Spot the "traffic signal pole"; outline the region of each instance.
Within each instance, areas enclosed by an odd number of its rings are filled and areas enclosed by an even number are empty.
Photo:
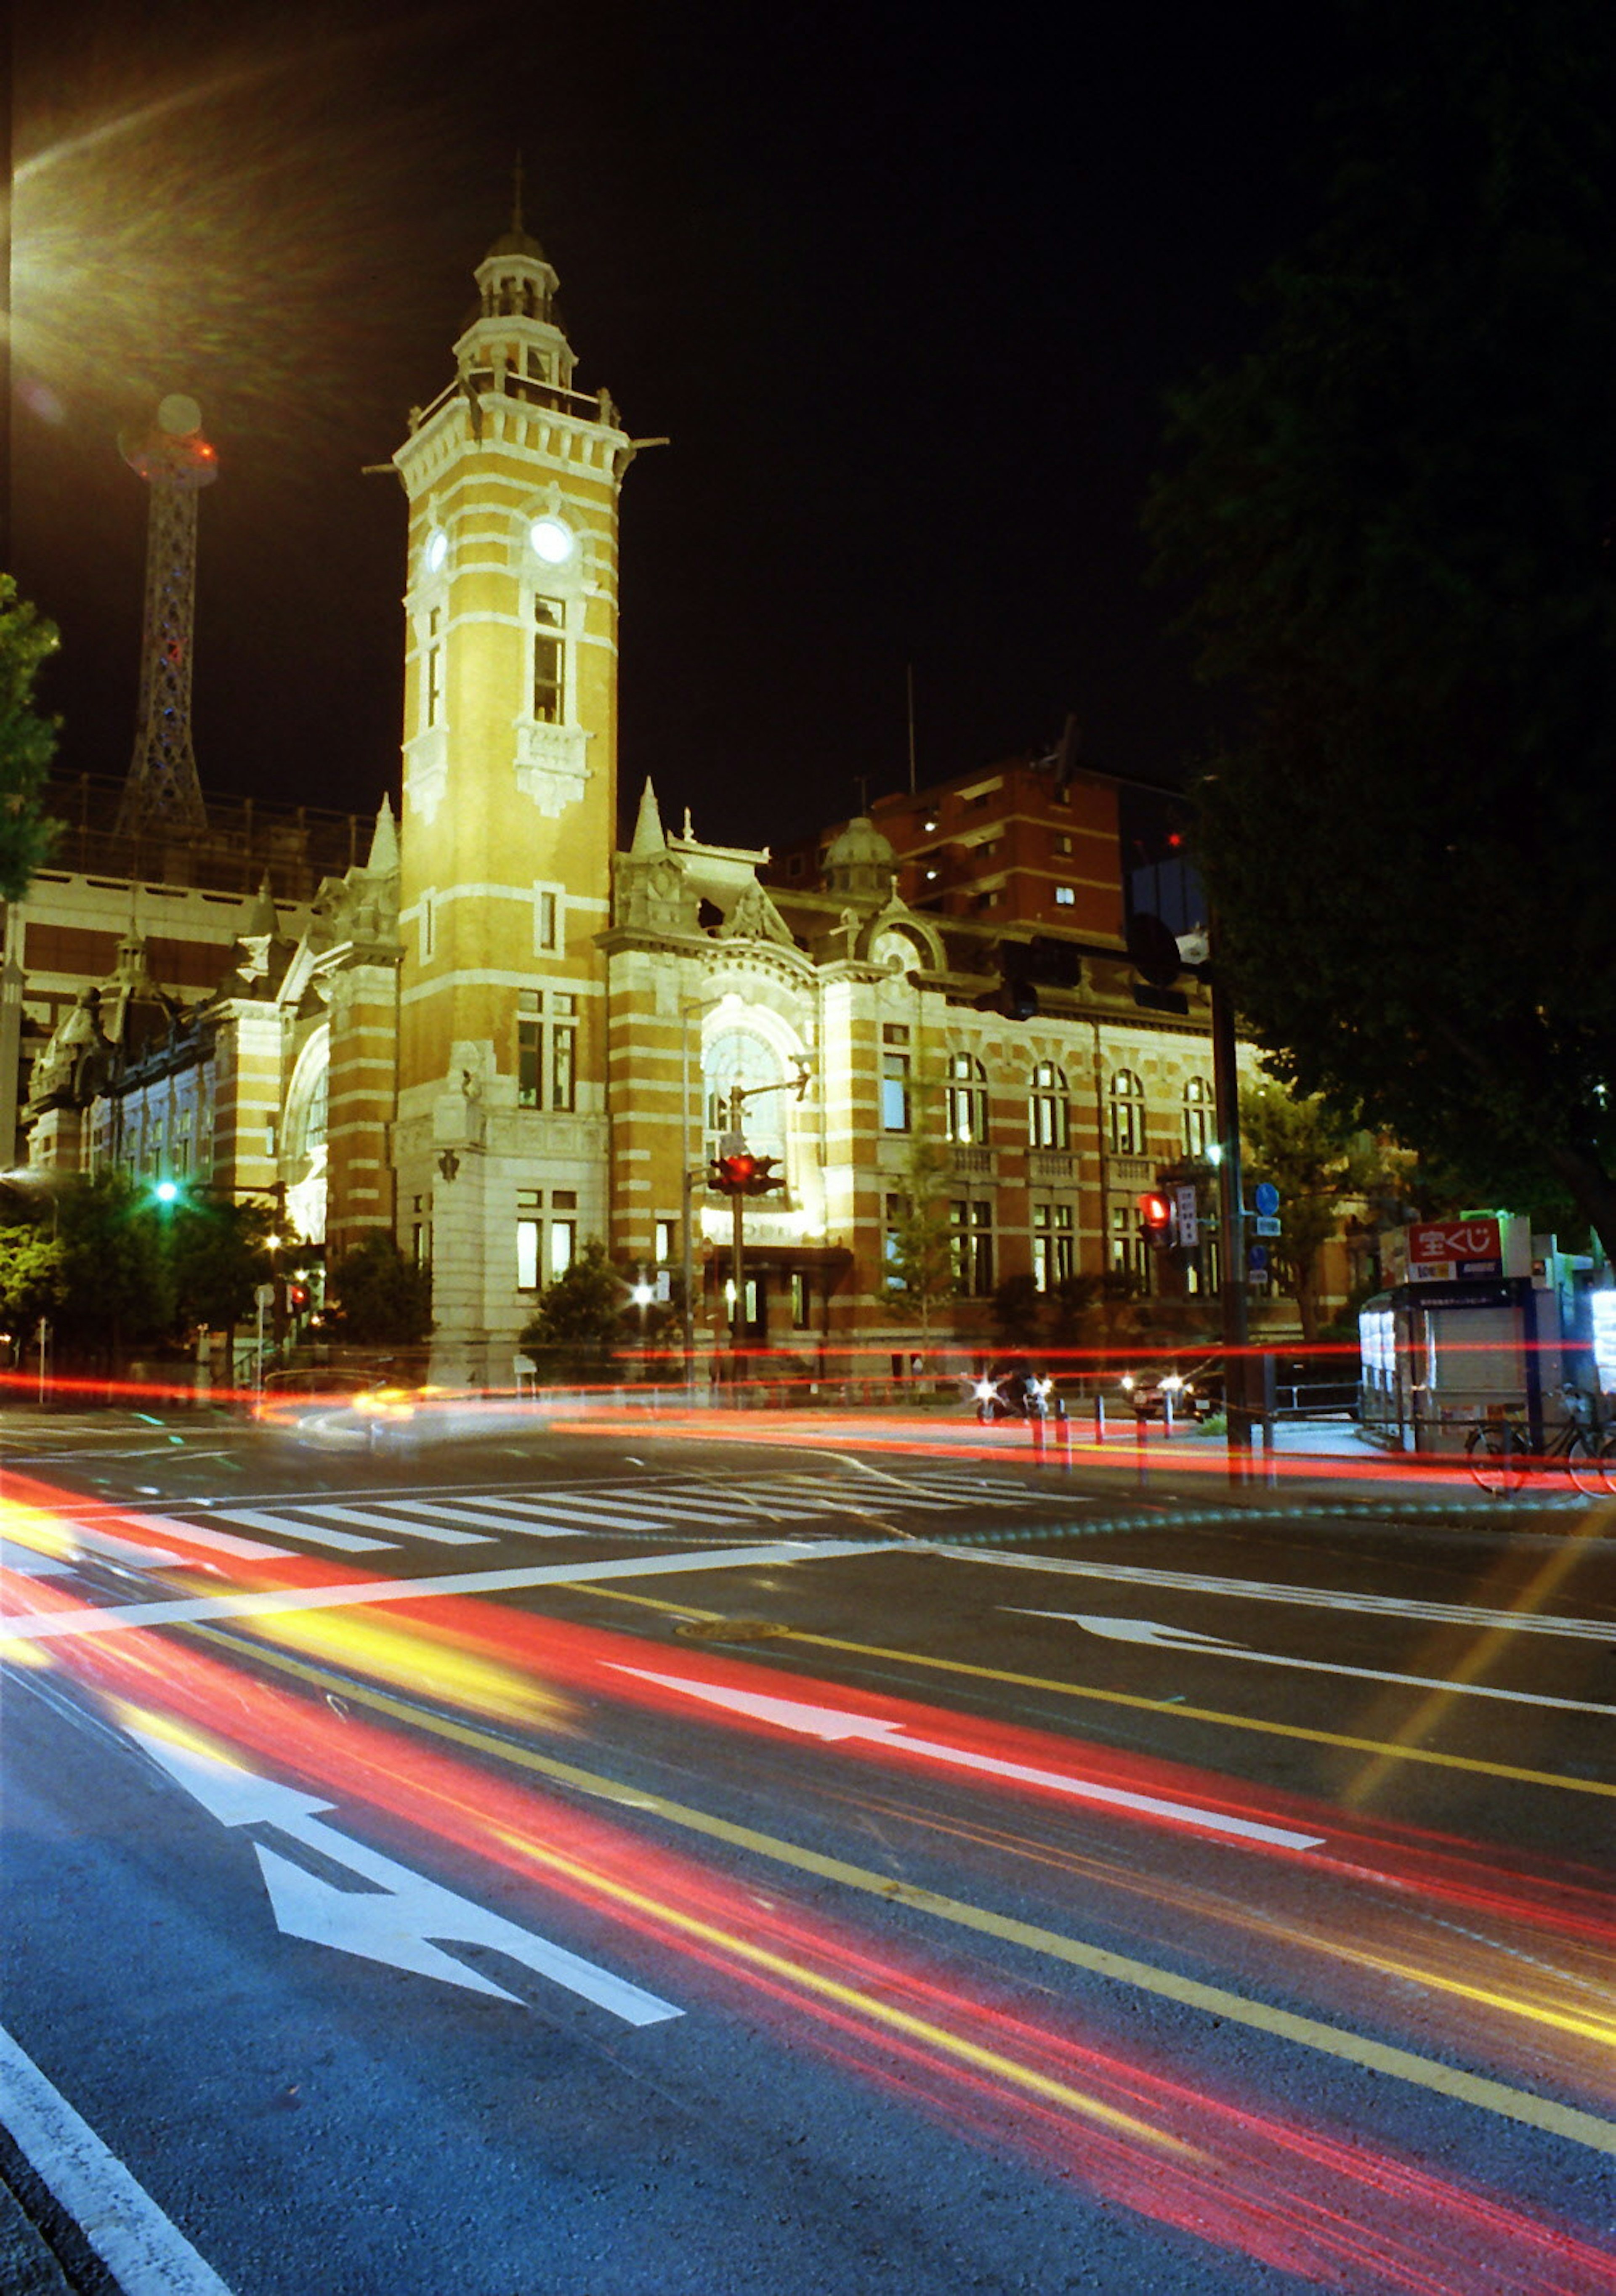
[[[1218,1173],[1222,1261],[1222,1319],[1225,1352],[1225,1398],[1232,1480],[1243,1480],[1249,1469],[1251,1438],[1247,1382],[1249,1333],[1235,1029],[1233,1003],[1214,959],[1209,969],[1215,1096],[1221,1153]]]

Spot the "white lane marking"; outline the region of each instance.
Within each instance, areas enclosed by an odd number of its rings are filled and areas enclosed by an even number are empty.
[[[891,1743],[895,1748],[940,1764],[1050,1789],[1077,1798],[1283,1848],[1309,1849],[1324,1846],[1324,1838],[1277,1827],[1214,1809],[1113,1787],[1065,1773],[1046,1770],[904,1734],[904,1724],[772,1696],[696,1682],[613,1662],[610,1669],[717,1706],[748,1714],[775,1726],[832,1742],[855,1738]]]
[[[0,2028],[0,2121],[111,2275],[124,2296],[230,2296],[229,2289],[8,2032]]]
[[[1112,1639],[1292,1669],[1606,1716],[1616,1715],[1616,1706],[1574,1700],[1480,1684],[1356,1667],[1255,1650],[1245,1644],[1145,1620],[999,1606],[1013,1614],[1072,1622],[1089,1632]]]
[[[785,1563],[893,1553],[891,1541],[785,1541],[765,1546],[595,1560],[422,1578],[153,1601],[87,1611],[0,1615],[0,1640],[50,1641],[147,1627],[488,1593],[653,1575],[775,1566]]]
[[[1376,1614],[1459,1626],[1478,1626],[1612,1642],[1616,1639],[1616,1623],[1547,1614],[1438,1603],[1413,1599],[1202,1576],[1130,1566],[939,1546],[925,1551],[947,1560],[1190,1592]]]
[[[395,1542],[349,1533],[297,1519],[289,1513],[275,1514],[258,1510],[234,1508],[221,1511],[220,1519],[255,1529],[274,1531],[283,1537],[295,1537],[342,1552],[375,1551]]]
[[[21,1576],[43,1578],[71,1574],[75,1567],[70,1560],[55,1554],[40,1551],[8,1539],[0,1539],[0,1567]]]
[[[393,1517],[375,1511],[331,1504],[321,1509],[321,1522],[333,1521],[352,1525],[363,1529],[389,1532],[395,1544],[403,1531],[441,1545],[461,1545],[487,1543],[486,1535],[443,1525],[435,1520],[401,1524]]]
[[[129,1732],[171,1778],[226,1827],[266,1824],[375,1885],[381,1894],[341,1889],[255,1841],[253,1844],[279,1928],[283,1933],[522,2005],[521,1998],[442,1951],[431,1939],[489,1948],[639,2028],[684,2014],[677,2007],[407,1868],[319,1821],[332,1804],[231,1764],[137,1730]]]

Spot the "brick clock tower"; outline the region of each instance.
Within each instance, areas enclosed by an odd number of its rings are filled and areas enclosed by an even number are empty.
[[[608,1233],[605,964],[595,940],[610,923],[611,859],[615,844],[619,486],[634,450],[608,394],[574,390],[574,355],[555,312],[556,275],[519,213],[476,271],[479,306],[455,348],[455,378],[412,422],[395,460],[409,499],[400,913],[398,1097],[394,1153],[400,1244],[433,1262],[436,1378],[507,1382],[523,1292],[549,1279],[586,1236]]]

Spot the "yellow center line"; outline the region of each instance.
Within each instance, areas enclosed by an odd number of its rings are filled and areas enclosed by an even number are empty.
[[[1616,2122],[1329,2024],[1264,2004],[1163,1968],[894,1879],[519,1746],[477,1726],[421,1710],[405,1700],[254,1644],[250,1649],[255,1660],[326,1691],[335,1687],[345,1699],[472,1751],[796,1870],[922,1913],[1096,1975],[1440,2095],[1616,2158]],[[221,1629],[194,1626],[185,1629],[237,1651],[242,1647]]]
[[[1120,1706],[1369,1754],[1379,1758],[1464,1770],[1532,1784],[1616,1799],[1616,1783],[1580,1779],[1411,1745],[1373,1740],[1124,1693],[1015,1673],[929,1654],[886,1648],[786,1628],[770,1637],[772,1644],[790,1642],[849,1655],[956,1674],[1010,1687],[1039,1691],[1063,1697]],[[686,1618],[721,1620],[725,1615],[579,1581],[578,1591]]]

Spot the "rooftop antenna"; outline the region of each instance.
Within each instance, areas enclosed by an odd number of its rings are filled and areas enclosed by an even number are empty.
[[[217,450],[201,436],[201,410],[193,398],[176,392],[160,401],[155,427],[133,444],[119,439],[125,459],[150,488],[145,594],[136,734],[134,752],[116,823],[118,832],[129,835],[155,824],[176,829],[206,829],[207,818],[194,759],[192,732],[192,652],[193,637],[198,493],[217,477]]]

